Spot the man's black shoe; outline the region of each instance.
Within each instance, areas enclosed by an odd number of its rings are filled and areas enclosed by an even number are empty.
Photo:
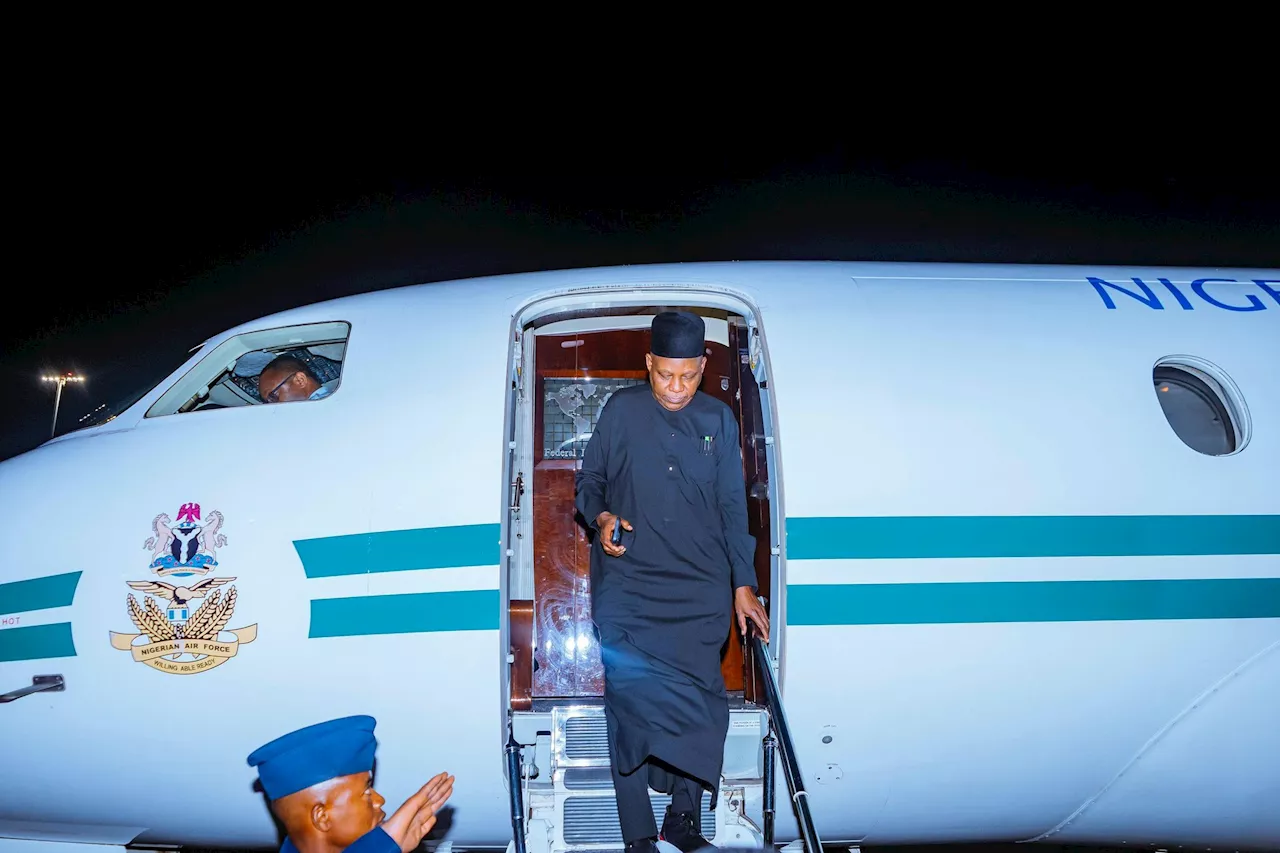
[[[673,812],[669,805],[661,829],[660,838],[676,847],[684,853],[707,849],[712,847],[711,842],[701,835],[695,815],[687,812]]]
[[[656,839],[650,837],[627,842],[625,845],[625,853],[658,853],[658,849],[656,845]]]

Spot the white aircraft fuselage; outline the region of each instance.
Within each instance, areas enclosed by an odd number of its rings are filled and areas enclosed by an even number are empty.
[[[553,543],[544,531],[564,521],[565,487],[604,397],[618,383],[642,382],[643,359],[585,363],[594,341],[636,341],[655,311],[678,306],[706,313],[709,345],[729,368],[709,368],[701,387],[741,407],[748,486],[756,489],[762,586],[773,623],[771,648],[815,823],[824,841],[871,844],[1027,840],[1221,848],[1280,846],[1280,270],[783,262],[668,265],[561,271],[419,285],[314,304],[248,322],[211,338],[151,391],[107,422],[61,436],[0,466],[0,693],[30,686],[34,676],[61,674],[66,687],[0,704],[0,841],[272,846],[280,839],[245,757],[259,745],[297,727],[352,713],[377,717],[377,785],[391,809],[440,769],[457,775],[445,839],[457,847],[504,847],[513,838],[504,747],[512,730],[545,784],[572,763],[546,738],[553,708],[590,705],[599,679],[584,590],[566,582],[568,623],[551,612],[548,562],[580,532]],[[283,350],[307,354],[327,397],[269,405],[256,400],[255,369]],[[567,793],[548,789],[533,851],[573,849]],[[756,721],[742,722],[748,807],[759,788]],[[776,840],[798,837],[780,772]],[[512,602],[533,601],[532,629],[512,620]]]

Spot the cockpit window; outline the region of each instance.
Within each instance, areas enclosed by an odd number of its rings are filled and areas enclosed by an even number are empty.
[[[336,392],[340,383],[350,325],[345,322],[330,322],[257,331],[237,336],[221,343],[157,400],[147,413],[149,417],[226,408],[290,402],[322,400]]]
[[[140,371],[149,376],[146,382],[136,387],[134,391],[117,399],[101,403],[94,408],[80,416],[78,420],[65,431],[70,432],[103,425],[113,420],[119,415],[130,408],[152,391],[178,367],[203,348],[203,343],[183,353],[180,361],[176,364],[162,360],[158,360],[151,363],[138,365]],[[155,364],[164,365],[161,372],[155,371]]]

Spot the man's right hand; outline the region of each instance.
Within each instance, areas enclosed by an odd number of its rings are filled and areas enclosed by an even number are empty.
[[[429,781],[403,804],[392,816],[382,823],[382,828],[399,846],[402,853],[412,853],[436,823],[436,813],[444,804],[452,793],[454,778],[443,771]]]
[[[612,544],[612,535],[616,524],[621,524],[623,529],[627,531],[632,531],[633,527],[628,521],[605,511],[598,516],[596,525],[601,537],[602,545],[606,554],[616,557],[625,553],[625,547]]]

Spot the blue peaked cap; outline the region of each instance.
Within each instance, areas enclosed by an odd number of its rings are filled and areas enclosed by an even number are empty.
[[[273,801],[330,779],[372,770],[376,743],[374,736],[375,718],[364,714],[331,720],[299,729],[282,736],[260,747],[248,756],[247,763],[257,769],[263,787],[269,799]]]

